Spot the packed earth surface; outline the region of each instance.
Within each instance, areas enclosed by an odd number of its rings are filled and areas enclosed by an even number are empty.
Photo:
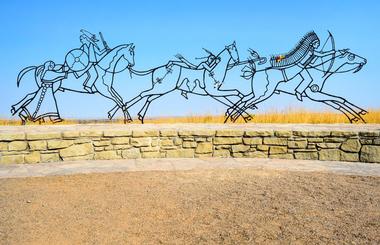
[[[0,244],[161,244],[251,244],[255,243],[334,244],[380,244],[380,177],[347,175],[325,172],[309,172],[247,168],[245,169],[196,169],[184,171],[158,171],[76,174],[72,175],[0,179]]]

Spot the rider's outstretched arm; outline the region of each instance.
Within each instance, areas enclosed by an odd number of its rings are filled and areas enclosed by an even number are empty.
[[[314,55],[319,57],[323,57],[334,54],[336,52],[335,50],[331,50],[331,51],[322,52],[316,51],[314,51]]]
[[[180,57],[180,60],[184,63],[190,68],[195,69],[197,68],[197,66],[193,64],[183,57]]]

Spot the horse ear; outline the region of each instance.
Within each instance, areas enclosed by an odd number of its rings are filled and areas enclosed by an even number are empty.
[[[234,41],[233,44],[233,46],[236,46],[236,41]]]

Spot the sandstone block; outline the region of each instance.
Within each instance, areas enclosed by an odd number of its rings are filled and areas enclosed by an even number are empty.
[[[111,139],[111,143],[115,145],[122,145],[124,144],[128,145],[130,141],[130,138],[128,137],[115,137]]]
[[[294,155],[295,159],[310,160],[318,160],[318,152],[298,152],[294,153]]]
[[[342,143],[341,148],[343,151],[350,152],[359,152],[361,147],[361,145],[358,139],[349,139]]]
[[[13,141],[9,143],[8,146],[9,151],[22,151],[27,149],[28,145],[26,141]]]
[[[158,137],[159,135],[159,131],[157,130],[133,130],[132,135],[134,137]]]
[[[226,129],[222,130],[218,130],[216,131],[216,135],[217,137],[224,136],[229,136],[227,137],[236,136],[242,136],[244,135],[244,131],[240,130],[233,130]]]
[[[307,138],[307,141],[310,143],[322,143],[323,142],[323,138]]]
[[[8,143],[4,142],[0,142],[0,151],[7,151],[8,149]]]
[[[380,163],[380,146],[369,145],[365,145],[363,146],[362,146],[360,154],[360,161],[365,162],[375,162]]]
[[[284,154],[288,152],[288,150],[286,146],[271,146],[269,149],[269,154]]]
[[[120,150],[132,148],[132,146],[130,145],[111,145],[109,146],[105,146],[105,150]]]
[[[262,144],[263,140],[261,137],[251,137],[249,138],[243,138],[243,140],[244,144],[251,145],[258,145]]]
[[[260,151],[257,151],[253,152],[247,152],[243,154],[247,157],[256,158],[268,158],[268,154],[265,152]]]
[[[103,132],[104,137],[123,137],[132,136],[132,131],[130,130],[108,130]]]
[[[94,151],[99,152],[100,151],[104,151],[105,150],[104,147],[94,146]]]
[[[368,137],[376,137],[380,136],[380,131],[362,131],[364,132],[359,132],[360,137],[361,136]]]
[[[93,145],[97,147],[104,146],[108,146],[112,143],[111,142],[110,140],[103,140],[99,141],[95,141],[94,140]]]
[[[155,152],[160,150],[160,147],[156,146],[157,147],[141,147],[141,152]]]
[[[183,140],[181,138],[177,137],[175,138],[174,139],[174,144],[177,145],[177,146],[182,144]]]
[[[317,147],[324,149],[336,149],[340,147],[341,143],[317,143]]]
[[[74,141],[72,140],[48,140],[47,143],[48,149],[59,149],[66,148],[74,144]]]
[[[343,161],[358,162],[359,160],[359,154],[357,153],[350,153],[342,152],[341,155],[341,161]]]
[[[253,137],[272,136],[274,135],[274,132],[272,131],[253,131],[249,130],[251,131],[245,131],[245,136]]]
[[[75,157],[80,156],[84,156],[92,154],[94,151],[93,147],[91,143],[87,143],[83,144],[73,145],[67,148],[63,149],[62,148],[59,152],[60,156],[66,160],[65,158]]]
[[[220,150],[214,150],[213,155],[215,157],[230,157],[230,151],[228,150],[222,149]]]
[[[85,131],[81,131],[80,134],[81,137],[102,137],[103,135],[103,131],[99,130],[89,130]]]
[[[168,150],[166,156],[168,158],[193,158],[194,156],[194,149],[178,149],[176,150]]]
[[[24,156],[22,155],[2,155],[4,156],[0,156],[0,164],[20,164],[24,163]]]
[[[25,163],[37,163],[41,161],[41,156],[40,152],[36,152],[38,151],[34,152],[33,152],[29,154],[25,155],[24,160],[25,158]]]
[[[368,138],[360,138],[360,140],[359,140],[362,145],[369,145],[367,144],[372,145],[373,144],[373,140]]]
[[[163,146],[173,146],[174,144],[173,140],[171,139],[165,139],[160,141],[162,147]]]
[[[143,137],[141,138],[131,138],[131,145],[136,146],[134,147],[150,146],[151,144],[152,139],[148,137]]]
[[[292,149],[302,149],[307,147],[308,142],[305,140],[301,140],[303,141],[288,141],[288,147]]]
[[[350,131],[331,131],[331,136],[334,137],[345,137],[345,138],[349,137],[358,136],[358,132]]]
[[[293,154],[272,154],[268,156],[270,157],[268,158],[281,159],[294,159],[294,158]]]
[[[66,131],[62,132],[62,137],[65,138],[78,138],[80,136],[80,132],[78,131]]]
[[[196,142],[188,141],[184,141],[182,145],[184,149],[185,148],[194,148],[198,145],[197,144]]]
[[[63,158],[66,161],[73,161],[88,160],[93,160],[93,154],[88,154],[90,155],[79,156],[75,156]]]
[[[37,140],[54,139],[60,139],[61,137],[61,133],[59,132],[44,132],[46,133],[40,132],[35,132],[31,133],[27,133],[26,137],[28,141],[29,140]]]
[[[133,159],[140,158],[141,156],[140,150],[137,148],[133,148],[126,150],[122,151],[122,157],[128,159]]]
[[[159,152],[142,152],[142,155],[141,153],[142,158],[161,158],[161,153]]]
[[[345,141],[347,139],[343,137],[326,137],[325,139],[324,137],[324,142],[329,143],[340,143]]]
[[[275,131],[274,134],[276,137],[290,137],[294,134],[293,133],[292,131],[288,131],[278,130],[279,131]]]
[[[257,145],[257,150],[262,151],[268,151],[269,150],[269,146],[267,145]]]
[[[232,148],[231,149],[233,153],[242,152],[247,152],[250,148],[250,146],[248,145],[232,145]]]
[[[204,142],[208,139],[205,137],[195,137],[194,141],[195,140],[197,142]]]
[[[210,153],[212,153],[213,149],[213,147],[212,143],[206,142],[201,142],[200,144],[199,142],[196,148],[195,152],[199,154]]]
[[[293,135],[295,136],[308,137],[323,137],[330,136],[331,132],[329,131],[305,131],[299,130],[301,131],[293,131]]]
[[[116,151],[102,151],[100,152],[95,152],[94,157],[95,160],[109,160],[121,158],[118,156]]]
[[[19,133],[0,133],[0,141],[10,141],[21,140],[25,140],[25,133],[21,132]]]
[[[341,157],[341,151],[337,149],[321,149],[323,150],[319,151],[319,160],[339,161]]]
[[[264,137],[264,144],[269,145],[287,145],[287,140],[286,138],[282,138],[268,137]]]
[[[91,140],[86,138],[77,138],[79,139],[74,139],[74,144],[78,144],[91,143]]]
[[[373,144],[376,145],[380,145],[380,138],[377,138],[373,140]]]
[[[215,138],[214,139],[214,144],[217,145],[224,145],[241,144],[242,142],[242,138],[240,137],[217,137]]]
[[[46,154],[41,154],[41,162],[56,162],[60,161],[60,158],[58,153],[48,153]]]
[[[47,142],[42,140],[38,141],[30,141],[28,142],[30,150],[34,150],[32,151],[39,150],[46,150],[47,148]]]
[[[160,130],[160,136],[163,137],[173,137],[178,136],[178,134],[177,130],[171,130],[167,129],[169,130]]]
[[[178,133],[180,137],[187,136],[214,136],[215,134],[215,130],[180,130]]]

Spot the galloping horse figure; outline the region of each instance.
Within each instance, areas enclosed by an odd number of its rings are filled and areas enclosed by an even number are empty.
[[[311,98],[310,94],[311,88],[316,92],[321,92],[324,83],[332,74],[348,72],[354,70],[359,71],[366,63],[365,59],[347,51],[347,49],[335,51],[334,47],[329,52],[317,51],[313,51],[310,55],[305,54],[304,56],[298,54],[298,59],[304,62],[294,62],[297,58],[297,54],[296,49],[306,50],[302,45],[298,45],[290,52],[293,56],[281,56],[271,57],[271,65],[263,64],[255,64],[251,67],[253,75],[251,81],[252,92],[234,106],[229,108],[226,113],[227,117],[225,121],[229,119],[236,121],[239,116],[248,108],[256,108],[256,105],[270,98],[274,93],[280,91],[277,86],[285,87],[289,84],[296,82],[289,93],[296,96],[300,100],[305,97]],[[348,106],[354,107],[361,112],[357,115],[362,115],[365,111],[360,108],[353,105],[342,98],[338,97],[333,98],[324,96],[323,100],[331,100],[331,102],[324,103],[339,110],[347,115],[345,110],[335,104],[340,102],[344,108]],[[319,47],[319,40],[316,36],[312,43],[314,47]],[[315,81],[315,77],[310,73],[313,71],[319,71],[318,78],[320,80]],[[331,34],[326,41],[325,45],[329,39],[333,42],[333,38]],[[319,99],[316,101],[320,101],[322,93],[319,93]],[[350,122],[356,121],[348,116]],[[325,72],[324,67],[329,65],[329,67]],[[276,65],[277,61],[284,65]],[[362,120],[361,116],[356,118]],[[287,64],[286,58],[289,60]],[[339,102],[335,102],[339,99]]]
[[[235,42],[226,46],[220,53],[215,56],[217,62],[210,71],[206,69],[198,69],[194,67],[186,65],[182,65],[177,61],[169,61],[169,63],[147,71],[138,71],[130,69],[131,73],[140,76],[149,76],[151,80],[152,84],[151,88],[142,92],[137,96],[132,99],[124,105],[127,109],[143,99],[145,99],[145,103],[138,113],[139,120],[143,123],[144,119],[151,102],[160,97],[173,91],[177,90],[181,91],[183,96],[187,97],[187,93],[189,93],[206,96],[210,96],[220,102],[228,106],[233,106],[234,104],[229,97],[236,97],[241,98],[244,96],[238,90],[234,89],[225,90],[221,89],[228,67],[235,63],[239,62],[239,57]],[[114,108],[111,117],[115,114],[118,108]]]
[[[133,43],[127,44],[120,45],[108,51],[106,55],[97,63],[94,66],[96,73],[91,77],[94,91],[111,100],[115,102],[117,108],[122,109],[124,117],[124,121],[131,121],[132,119],[129,114],[127,109],[124,105],[123,99],[119,94],[113,87],[114,78],[115,74],[119,73],[127,69],[131,69],[135,63],[134,59],[135,53],[134,51],[135,47]],[[63,89],[76,92],[87,93],[87,90],[79,91],[75,89],[68,87],[62,86]]]
[[[124,116],[124,120],[127,121],[132,120],[123,102],[122,98],[113,87],[114,77],[116,73],[119,73],[134,66],[134,45],[132,44],[123,44],[109,50],[107,54],[97,63],[93,64],[96,72],[96,74],[88,79],[92,79],[94,93],[98,93],[107,98],[115,102],[118,108],[122,109]],[[86,65],[80,60],[88,54],[79,49],[73,49],[68,54],[76,52],[79,56],[74,58],[72,64],[67,64],[67,58],[64,67],[68,67],[67,74],[73,73],[79,71],[73,67],[78,67],[78,63],[84,70]],[[41,81],[36,78],[36,81],[38,88],[36,92],[29,94],[16,104],[12,106],[11,111],[13,115],[18,111],[25,108],[36,95],[38,90],[41,86]],[[90,93],[83,88],[83,90],[77,88],[79,86],[71,86],[65,85],[65,82],[60,81],[59,83],[55,83],[53,89],[54,93],[58,91],[69,91],[83,93]],[[20,81],[25,74],[33,69],[28,67],[21,71],[18,77],[17,85],[19,85]],[[89,73],[88,76],[92,76]]]
[[[322,91],[326,80],[335,74],[338,74],[350,72],[357,73],[366,64],[366,60],[360,56],[345,50],[338,50],[335,55],[331,55],[325,60],[321,59],[317,62],[308,66],[307,68],[312,76],[311,83],[307,86],[302,95],[303,99],[305,97],[313,101],[321,102],[343,113],[348,118],[351,123],[356,122],[360,120],[365,122],[361,116],[367,113],[365,110],[349,102],[345,99],[341,97],[326,93]],[[252,89],[252,93],[242,99],[240,104],[235,107],[228,109],[226,121],[229,117],[232,121],[236,121],[245,109],[250,108],[256,108],[257,104],[261,103],[269,98],[273,95],[282,92],[296,97],[295,90],[300,81],[296,79],[284,81],[281,76],[275,76],[277,71],[271,72],[271,70],[256,70],[255,77],[251,79]],[[328,71],[324,71],[323,67],[329,64],[331,65]]]

